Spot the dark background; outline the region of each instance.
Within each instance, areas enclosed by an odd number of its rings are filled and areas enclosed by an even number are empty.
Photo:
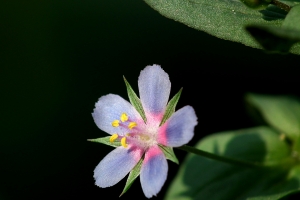
[[[118,94],[127,99],[126,89],[122,76],[124,75],[137,92],[137,79],[141,70],[147,65],[158,64],[169,74],[172,84],[171,96],[183,86],[183,92],[177,108],[190,105],[195,108],[199,123],[195,131],[195,136],[190,144],[192,145],[204,136],[215,132],[256,126],[246,112],[243,97],[248,92],[254,92],[272,94],[291,94],[299,96],[299,56],[271,54],[236,43],[219,39],[164,17],[152,9],[142,1],[122,0],[105,1],[97,0],[42,0],[27,0],[25,1],[1,1],[0,12],[0,84],[1,99],[0,110],[1,115],[0,164],[0,200],[11,200],[69,199],[73,198],[90,199],[117,199],[125,184],[125,179],[113,187],[102,189],[94,185],[93,170],[100,161],[113,148],[100,144],[87,142],[87,139],[102,137],[108,135],[97,128],[91,115],[95,104],[100,96],[110,93]],[[145,199],[138,180],[121,199]],[[167,181],[162,190],[155,199],[162,199],[169,184],[178,170],[178,165],[169,162],[169,173]],[[187,153],[175,149],[181,162]]]

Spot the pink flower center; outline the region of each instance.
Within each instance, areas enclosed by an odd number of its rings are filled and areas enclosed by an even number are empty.
[[[126,148],[129,145],[137,146],[146,150],[152,146],[158,144],[157,141],[157,135],[159,127],[159,123],[161,119],[161,117],[157,117],[155,120],[153,117],[149,120],[148,120],[146,125],[142,119],[136,121],[132,121],[129,116],[128,117],[126,113],[122,113],[121,117],[120,115],[120,120],[115,120],[112,122],[112,126],[115,127],[121,127],[125,128],[127,133],[125,135],[116,133],[111,136],[110,141],[113,142],[118,139],[121,142],[122,146]]]

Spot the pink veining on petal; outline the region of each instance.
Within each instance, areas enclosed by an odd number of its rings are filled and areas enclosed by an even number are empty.
[[[146,113],[147,121],[147,125],[153,126],[157,125],[157,127],[160,123],[164,115],[164,112],[160,113]]]
[[[160,127],[158,131],[157,140],[159,144],[167,145],[167,139],[168,141],[166,129],[168,126],[167,127],[167,122],[165,123]]]
[[[159,147],[155,145],[156,146],[154,146],[149,149],[148,150],[145,154],[145,157],[143,162],[146,163],[154,157],[158,155],[162,154],[162,152],[159,148]]]
[[[129,147],[128,145],[129,151],[134,151],[134,153],[132,155],[132,159],[136,160],[134,161],[139,161],[141,158],[144,152],[144,151],[143,149],[138,147],[138,146],[133,145],[129,145]]]

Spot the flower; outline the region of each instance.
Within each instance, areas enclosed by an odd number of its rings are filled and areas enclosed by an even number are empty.
[[[158,145],[162,145],[172,147],[179,147],[189,142],[192,138],[194,134],[194,128],[197,124],[197,119],[194,109],[190,106],[185,106],[174,113],[165,123],[160,126],[162,120],[165,113],[170,92],[171,84],[168,74],[158,65],[147,66],[143,71],[141,71],[138,81],[140,99],[146,118],[146,123],[137,110],[127,101],[118,95],[110,94],[101,97],[96,104],[92,115],[97,126],[102,130],[111,135],[109,142],[120,141],[121,145],[108,154],[97,166],[94,171],[95,184],[101,188],[109,187],[116,184],[128,174],[142,158],[144,159],[141,167],[140,176],[141,186],[145,196],[149,198],[156,195],[161,189],[167,177],[168,167],[166,157]]]

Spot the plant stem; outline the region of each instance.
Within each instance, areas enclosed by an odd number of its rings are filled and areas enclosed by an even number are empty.
[[[267,166],[257,163],[250,162],[237,159],[221,156],[215,154],[200,150],[190,146],[184,145],[180,147],[177,148],[186,151],[190,153],[193,153],[200,156],[206,157],[206,158],[215,160],[230,164],[239,166],[252,168],[257,167],[267,167]]]
[[[271,0],[271,4],[272,4],[288,12],[291,10],[291,7],[286,4],[283,3],[277,0]]]

